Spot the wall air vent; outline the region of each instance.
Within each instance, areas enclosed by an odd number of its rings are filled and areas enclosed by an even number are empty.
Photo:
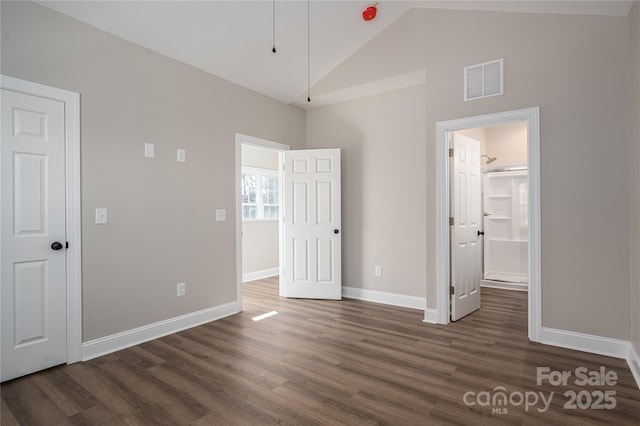
[[[499,59],[480,64],[469,66],[464,68],[464,99],[465,101],[503,94],[503,59]]]

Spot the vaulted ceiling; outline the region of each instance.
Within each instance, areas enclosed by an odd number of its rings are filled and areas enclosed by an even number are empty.
[[[302,1],[236,1],[40,1],[39,4],[152,50],[287,103],[291,103],[305,93],[309,83],[316,82],[410,9],[414,7],[522,12],[529,13],[553,13],[626,16],[631,8],[631,1],[397,1],[382,1],[377,4],[378,16],[374,21],[364,22],[360,13],[368,6],[373,5],[376,1],[328,1],[324,0]],[[274,30],[277,53],[272,53]]]

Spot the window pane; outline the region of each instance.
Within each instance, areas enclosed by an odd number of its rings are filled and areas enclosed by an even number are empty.
[[[278,182],[278,176],[268,176],[262,175],[262,200],[263,204],[279,204],[278,197],[279,199],[278,189],[279,191]]]
[[[243,205],[242,209],[243,215],[243,219],[255,219],[256,217],[256,206],[254,205]]]
[[[271,219],[273,218],[277,219],[279,216],[279,206],[275,206],[271,205],[273,206],[264,206],[263,213],[263,217],[266,219]]]
[[[242,204],[252,203],[256,203],[256,174],[244,173],[242,175]]]

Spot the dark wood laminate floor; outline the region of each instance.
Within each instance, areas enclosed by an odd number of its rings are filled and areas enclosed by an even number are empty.
[[[625,361],[527,342],[526,293],[484,289],[481,310],[447,327],[421,323],[423,312],[348,299],[341,301],[288,300],[277,297],[277,282],[272,279],[245,284],[245,312],[83,363],[58,367],[2,384],[1,425],[127,424],[214,425],[322,424],[327,425],[385,424],[400,425],[458,424],[597,424],[636,425],[640,423],[640,394]],[[616,386],[576,386],[572,376],[566,386],[536,385],[536,368],[546,366],[558,371],[574,371],[578,367],[616,372],[618,379]],[[585,406],[588,397],[598,399],[598,392],[614,391],[615,409],[564,409],[568,392],[583,392],[580,403]],[[520,399],[541,395],[552,403],[546,412],[541,401],[526,410]],[[501,391],[512,399],[507,405],[478,405]],[[255,323],[253,316],[274,310],[279,314]]]

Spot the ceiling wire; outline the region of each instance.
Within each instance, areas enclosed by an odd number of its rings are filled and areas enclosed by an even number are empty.
[[[275,53],[277,52],[276,47],[276,0],[272,0],[272,30],[273,32],[272,37],[273,43],[272,52]]]
[[[311,102],[310,93],[310,10],[309,12],[310,6],[310,0],[307,0],[307,95],[308,93],[307,100],[309,102]]]

